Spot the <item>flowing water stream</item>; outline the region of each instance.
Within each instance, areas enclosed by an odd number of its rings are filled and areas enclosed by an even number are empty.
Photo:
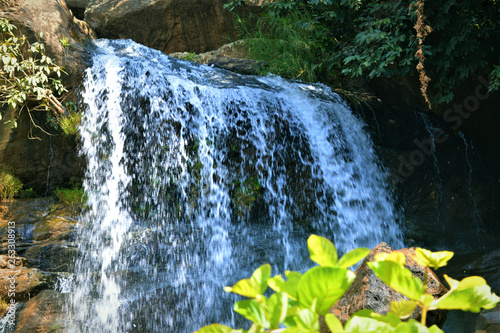
[[[302,270],[313,265],[308,258],[305,240],[313,232],[333,240],[341,253],[359,246],[373,247],[383,240],[395,248],[404,246],[391,198],[385,184],[386,175],[378,164],[370,138],[363,129],[364,123],[356,118],[342,100],[325,86],[289,82],[278,77],[242,76],[218,69],[178,60],[130,41],[99,40],[96,44],[92,67],[88,69],[83,96],[85,111],[82,127],[82,154],[86,157],[88,166],[84,183],[88,196],[89,211],[82,217],[78,239],[83,256],[77,263],[72,295],[71,332],[191,332],[214,321],[236,326],[243,325],[230,310],[235,298],[223,292],[223,287],[250,275],[255,268],[266,262],[273,264],[273,275],[283,273],[286,269]]]

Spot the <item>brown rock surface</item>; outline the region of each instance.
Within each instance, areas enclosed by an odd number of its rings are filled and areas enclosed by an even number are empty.
[[[0,123],[0,163],[9,169],[22,180],[27,188],[33,188],[39,195],[45,195],[55,187],[66,185],[72,177],[79,177],[81,173],[81,160],[76,151],[76,143],[74,138],[68,138],[60,135],[48,136],[32,126],[27,112],[22,112],[18,121],[18,128],[13,128]],[[18,28],[16,32],[26,35],[31,42],[35,41],[38,33],[42,33],[41,42],[45,44],[46,54],[57,64],[63,67],[67,75],[62,76],[64,83],[69,90],[79,87],[85,66],[85,49],[83,44],[86,39],[94,36],[92,31],[85,22],[75,19],[63,0],[10,0],[0,2],[0,10],[2,17],[8,18]],[[47,124],[46,116],[44,112],[33,114],[36,123],[49,133],[56,134],[56,130]],[[12,110],[7,110],[3,112],[3,121],[14,119],[18,114]],[[29,137],[38,137],[43,140],[30,140]],[[61,39],[66,40],[68,46],[63,46]]]
[[[199,53],[214,50],[226,43],[236,36],[234,26],[233,14],[224,8],[225,0],[108,0],[104,1],[98,0],[93,0],[85,12],[85,20],[98,33],[100,37],[130,39],[142,44],[161,51],[167,54],[174,52],[194,52]],[[256,11],[260,8],[243,6],[238,14],[245,16],[251,11]]]
[[[15,333],[33,333],[64,332],[64,327],[61,320],[62,310],[64,308],[65,300],[68,294],[64,294],[49,290],[44,290],[25,304],[18,316]]]
[[[49,272],[68,272],[71,264],[75,259],[79,252],[73,243],[76,221],[74,217],[76,213],[69,207],[59,209],[54,200],[49,198],[17,200],[10,203],[8,211],[0,220],[0,237],[2,241],[0,253],[7,253],[8,246],[7,231],[8,221],[14,221],[16,234],[16,253],[26,258],[26,267],[34,267]]]
[[[398,301],[407,298],[389,287],[376,276],[366,263],[373,260],[375,255],[381,253],[402,252],[406,257],[406,267],[412,271],[413,275],[419,277],[422,281],[424,278],[424,272],[423,267],[418,265],[412,257],[415,248],[394,250],[385,243],[381,243],[371,251],[360,266],[355,270],[356,278],[351,287],[329,312],[335,314],[344,324],[354,312],[364,309],[371,309],[380,314],[386,314],[389,310],[391,301]],[[428,285],[427,292],[437,298],[445,294],[447,290],[442,284],[437,276],[431,271],[428,277]],[[427,323],[431,325],[437,323],[440,327],[444,322],[444,312],[428,312]],[[417,308],[411,317],[416,319],[420,318],[421,311]],[[328,332],[327,327],[322,325],[322,332]]]

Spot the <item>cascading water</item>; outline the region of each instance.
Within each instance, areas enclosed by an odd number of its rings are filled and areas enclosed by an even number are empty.
[[[306,240],[311,233],[321,234],[334,241],[340,252],[361,246],[372,247],[383,240],[398,248],[403,245],[389,194],[384,183],[385,175],[377,165],[371,141],[364,131],[362,122],[353,116],[342,100],[325,86],[291,83],[277,77],[249,77],[174,59],[130,41],[100,40],[87,75],[83,97],[86,108],[81,132],[83,144],[82,151],[88,162],[85,183],[89,208],[80,226],[79,241],[83,255],[77,264],[71,308],[73,312],[70,327],[73,332],[191,332],[213,321],[237,326],[242,325],[230,311],[234,297],[223,292],[223,287],[250,275],[255,268],[266,262],[273,264],[273,274],[284,273],[285,269],[300,270],[313,265],[308,259]]]

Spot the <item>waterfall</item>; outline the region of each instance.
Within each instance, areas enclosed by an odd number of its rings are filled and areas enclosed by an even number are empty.
[[[77,261],[72,294],[70,332],[192,332],[213,321],[236,326],[244,325],[231,311],[235,297],[223,292],[223,287],[250,275],[255,268],[266,262],[273,264],[273,274],[283,274],[285,270],[303,270],[313,265],[308,258],[306,239],[312,233],[320,234],[334,241],[340,253],[362,246],[373,247],[383,240],[396,248],[402,247],[402,238],[383,169],[378,165],[372,142],[363,128],[364,123],[352,114],[347,105],[327,87],[319,84],[292,83],[275,76],[262,77],[246,76],[171,58],[159,52],[129,41],[98,40],[90,67],[87,71],[83,101],[86,107],[81,128],[82,152],[88,162],[84,185],[88,198],[88,208],[79,227],[78,243],[84,256]]]

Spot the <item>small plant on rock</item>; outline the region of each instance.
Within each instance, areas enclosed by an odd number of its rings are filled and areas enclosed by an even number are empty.
[[[461,281],[454,280],[444,275],[451,289],[438,300],[426,292],[427,277],[422,281],[417,277],[413,277],[411,271],[404,267],[406,259],[403,253],[379,254],[368,265],[383,282],[410,299],[391,303],[390,311],[385,316],[366,309],[354,313],[344,326],[334,314],[328,312],[350,287],[356,275],[348,269],[368,255],[369,249],[359,248],[349,252],[339,259],[334,245],[326,238],[312,234],[307,242],[311,260],[320,265],[310,269],[304,273],[285,271],[286,281],[280,274],[271,278],[271,267],[268,263],[258,268],[250,278],[239,281],[231,287],[226,287],[225,291],[234,293],[249,298],[235,303],[233,310],[252,322],[250,330],[232,328],[221,324],[214,324],[203,327],[195,333],[256,333],[265,332],[288,333],[319,332],[319,318],[323,315],[326,324],[331,332],[368,333],[408,333],[412,332],[427,333],[440,333],[444,332],[435,325],[428,328],[425,323],[427,311],[437,309],[457,309],[474,312],[479,312],[481,308],[488,309],[494,308],[499,302],[500,298],[493,293],[483,278],[476,276],[466,278]],[[446,251],[433,252],[417,248],[415,258],[419,264],[425,267],[426,272],[430,267],[437,268],[444,266],[454,253]],[[418,305],[422,310],[422,317],[420,322],[413,319],[406,320]],[[263,295],[269,286],[275,292],[268,297]]]

